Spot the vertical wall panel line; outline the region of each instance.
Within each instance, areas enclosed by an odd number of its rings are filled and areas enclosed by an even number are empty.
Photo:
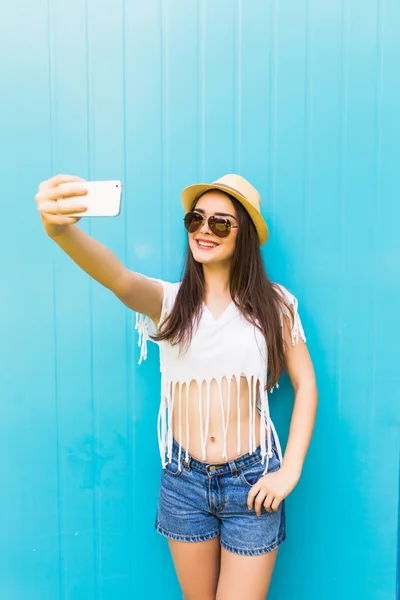
[[[62,523],[61,515],[62,509],[61,486],[60,436],[59,412],[58,375],[58,349],[57,326],[57,319],[56,270],[57,258],[52,259],[52,270],[51,272],[53,300],[53,353],[54,375],[54,393],[55,415],[55,436],[56,446],[55,450],[56,460],[57,513],[58,543],[58,580],[59,600],[63,600],[64,596],[64,578],[62,556],[63,556]],[[46,6],[48,35],[48,69],[49,73],[48,77],[49,85],[49,137],[50,155],[49,159],[51,176],[54,176],[54,136],[55,128],[54,123],[55,113],[54,92],[53,88],[54,82],[53,73],[54,69],[53,60],[53,50],[54,48],[51,30],[52,25],[51,0],[47,0]]]
[[[165,279],[170,261],[170,246],[169,239],[170,223],[169,216],[170,212],[168,199],[168,172],[167,151],[169,138],[168,135],[168,108],[167,104],[168,100],[168,62],[169,58],[168,47],[168,33],[167,8],[164,0],[160,0],[160,95],[160,124],[161,146],[161,158],[160,165],[161,169],[160,180],[160,191],[162,207],[163,225],[161,229],[162,247],[162,274]]]
[[[198,135],[200,150],[200,158],[198,162],[198,169],[199,175],[198,179],[203,183],[205,180],[205,62],[204,58],[205,50],[205,6],[203,0],[198,0],[198,46],[198,101]]]
[[[276,185],[277,149],[276,125],[277,121],[278,91],[277,79],[278,51],[278,13],[279,7],[278,0],[274,0],[271,4],[270,16],[269,39],[270,54],[269,93],[269,110],[268,153],[268,160],[267,171],[269,174],[267,185],[268,213],[273,215],[272,230],[269,235],[273,237],[273,227],[275,223]]]
[[[62,507],[61,490],[61,474],[59,422],[59,407],[58,384],[58,354],[57,349],[58,343],[56,322],[57,324],[57,308],[56,285],[56,265],[53,264],[52,274],[53,286],[53,327],[54,333],[53,337],[54,341],[54,377],[55,381],[54,390],[56,442],[57,486],[57,513],[58,535],[58,543],[59,555],[58,559],[59,577],[59,588],[60,600],[64,599],[64,577],[62,565],[62,556],[63,552],[61,514]]]
[[[94,174],[95,157],[94,156],[94,108],[92,104],[93,91],[91,85],[92,81],[90,57],[89,38],[89,8],[88,4],[90,0],[85,0],[85,43],[86,65],[86,107],[87,129],[87,179],[90,180]],[[92,430],[92,436],[91,453],[93,458],[95,453],[99,452],[97,432],[97,415],[95,399],[94,380],[94,359],[93,354],[94,350],[93,337],[93,281],[90,277],[88,283],[89,307],[89,313],[88,317],[89,329],[89,351],[91,408],[92,414],[91,420]],[[95,596],[101,599],[102,595],[99,583],[99,577],[101,572],[100,557],[100,546],[101,530],[96,528],[100,525],[98,510],[97,488],[95,484],[93,488],[92,504],[93,516],[92,514],[93,530],[92,541],[94,554],[93,558],[94,566],[94,584]],[[92,223],[89,218],[88,229],[88,234],[92,236]]]
[[[125,266],[128,266],[129,255],[128,250],[128,225],[129,208],[128,204],[125,200],[127,195],[127,135],[126,131],[127,127],[127,102],[126,98],[127,94],[126,71],[126,0],[122,0],[122,21],[121,25],[122,35],[122,100],[123,122],[123,130],[122,134],[123,138],[123,165],[122,169],[123,175],[123,208],[125,217],[124,218],[124,262]]]
[[[310,187],[311,151],[310,147],[311,143],[311,134],[310,130],[311,124],[310,114],[312,110],[312,86],[310,72],[310,27],[309,0],[305,0],[305,72],[304,76],[305,80],[304,103],[304,155],[305,159],[304,164],[303,195],[303,230],[305,230],[303,252],[306,259],[309,250],[308,246],[310,237],[309,232],[310,222],[309,217],[311,208]]]
[[[122,0],[122,61],[123,65],[122,72],[123,148],[123,194],[122,198],[124,219],[124,263],[127,268],[129,261],[128,240],[128,226],[129,208],[127,200],[129,196],[127,185],[127,76],[126,43],[127,26],[126,11],[126,0]],[[134,434],[133,419],[133,410],[133,381],[134,374],[133,363],[133,323],[134,313],[126,307],[125,314],[125,346],[126,354],[125,363],[126,375],[125,398],[125,411],[127,452],[129,457],[133,456],[134,447],[133,438]],[[131,459],[128,459],[128,466],[126,470],[128,503],[129,508],[128,515],[128,521],[129,541],[134,539],[134,530],[132,518],[133,512],[132,505],[134,496],[133,475]],[[132,572],[134,572],[133,552],[129,544],[128,549],[128,586],[130,597],[134,597]],[[135,264],[132,269],[135,270]]]
[[[348,21],[347,4],[345,0],[341,1],[341,43],[340,96],[339,119],[340,119],[339,132],[339,169],[338,178],[340,217],[339,249],[340,255],[340,280],[344,281],[345,271],[346,240],[345,237],[345,204],[346,200],[345,195],[344,169],[347,145],[347,105],[348,83],[348,62],[347,64]],[[344,286],[340,286],[339,293],[338,323],[337,368],[337,415],[339,422],[341,417],[341,406],[343,394],[342,379],[343,372],[342,367],[343,339],[343,329],[345,325],[343,320],[345,293]]]
[[[382,74],[383,70],[382,66],[384,38],[382,34],[385,0],[377,0],[376,5],[377,14],[376,31],[375,97],[374,134],[374,146],[376,154],[374,164],[373,180],[374,192],[374,205],[375,223],[373,229],[373,243],[374,255],[378,250],[380,214],[379,203],[379,194],[381,179],[382,131],[381,116],[382,104],[383,82]],[[372,297],[372,355],[371,386],[370,425],[369,438],[371,442],[374,438],[375,415],[376,397],[376,374],[377,360],[376,351],[377,329],[377,286],[373,286]],[[370,456],[371,463],[375,460],[373,451]]]
[[[235,32],[234,36],[235,46],[235,54],[236,59],[234,63],[234,114],[235,116],[234,121],[235,127],[234,131],[235,147],[234,163],[235,167],[235,172],[241,174],[241,156],[242,134],[242,0],[237,0],[237,3],[235,7]]]

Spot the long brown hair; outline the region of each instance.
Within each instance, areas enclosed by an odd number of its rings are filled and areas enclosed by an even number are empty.
[[[268,349],[268,366],[269,370],[267,388],[272,389],[285,369],[285,345],[282,334],[281,315],[285,304],[282,297],[268,277],[263,262],[256,229],[246,209],[233,197],[227,194],[235,207],[239,226],[234,253],[231,261],[230,284],[230,293],[233,301],[245,318],[263,333]],[[200,321],[202,310],[202,304],[205,298],[205,285],[202,264],[194,260],[188,243],[181,284],[170,314],[161,325],[158,335],[153,337],[158,341],[167,340],[173,345],[179,344],[183,348],[189,345],[194,331]],[[199,199],[198,197],[191,208],[194,209]],[[290,306],[286,306],[291,312],[293,319],[293,312]]]

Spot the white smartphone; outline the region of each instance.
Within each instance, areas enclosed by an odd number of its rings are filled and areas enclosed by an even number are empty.
[[[121,206],[122,184],[120,180],[108,180],[104,181],[88,181],[76,182],[76,186],[82,186],[86,187],[88,191],[86,195],[77,197],[74,200],[80,199],[84,205],[88,207],[85,212],[69,213],[68,216],[85,217],[97,217],[102,216],[107,217],[119,215]],[[72,200],[67,198],[64,200]]]

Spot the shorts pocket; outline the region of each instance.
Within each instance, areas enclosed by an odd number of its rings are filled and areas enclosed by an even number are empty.
[[[261,458],[260,460],[247,466],[242,468],[240,472],[241,479],[247,486],[252,487],[261,477],[265,467],[266,466],[261,464]]]
[[[182,475],[182,471],[184,468],[183,461],[181,458],[181,469],[179,472],[178,467],[178,457],[177,457],[174,452],[172,455],[171,462],[167,462],[163,471],[169,475],[175,477],[179,477]]]
[[[240,474],[241,479],[248,487],[252,487],[263,475],[265,468],[265,461],[262,465],[261,458],[259,460],[241,469]],[[268,473],[274,472],[280,469],[280,462],[278,457],[276,448],[272,447],[273,454],[269,461],[267,474]]]

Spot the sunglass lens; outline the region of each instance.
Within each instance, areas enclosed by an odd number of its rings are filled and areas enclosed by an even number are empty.
[[[187,213],[184,218],[184,223],[186,230],[190,233],[194,233],[200,226],[203,221],[203,217],[199,214],[193,213]]]
[[[230,222],[226,219],[213,216],[209,218],[209,225],[212,232],[217,236],[221,238],[226,237],[229,235],[231,228]]]

